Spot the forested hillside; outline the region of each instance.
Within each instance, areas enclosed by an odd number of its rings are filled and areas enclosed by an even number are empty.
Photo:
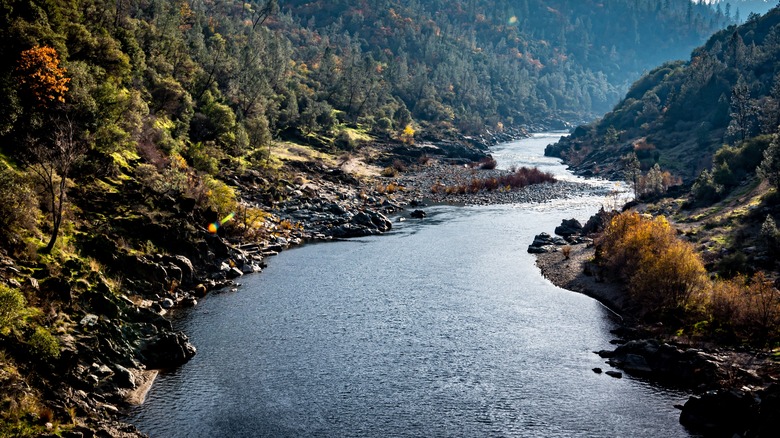
[[[559,154],[574,164],[592,172],[613,171],[621,166],[619,157],[634,152],[645,171],[657,163],[662,167],[690,182],[712,165],[712,156],[726,144],[738,148],[746,141],[758,135],[775,133],[779,124],[780,84],[780,10],[776,8],[763,16],[754,15],[747,23],[738,27],[732,26],[716,34],[703,46],[693,51],[689,61],[667,63],[655,69],[633,84],[627,95],[614,110],[592,125],[578,128],[572,138],[550,149],[550,153]],[[751,152],[749,161],[732,170],[736,175],[723,171],[721,184],[733,186],[747,174],[753,175],[769,139],[760,137],[756,140],[764,146],[752,145],[760,150]]]
[[[764,14],[778,4],[773,0],[699,0],[698,3],[706,3],[712,5],[719,12],[738,22],[744,20],[752,13]]]
[[[36,436],[42,433],[112,436],[137,436],[131,427],[112,423],[129,393],[143,387],[143,370],[177,367],[195,354],[192,345],[163,317],[171,306],[195,305],[197,297],[230,284],[230,278],[260,269],[262,258],[303,239],[364,235],[389,230],[391,223],[376,210],[397,206],[385,196],[399,189],[394,183],[364,179],[357,164],[393,175],[448,148],[461,161],[484,155],[468,148],[482,134],[524,126],[549,126],[562,121],[585,120],[611,106],[641,72],[660,61],[682,56],[728,20],[709,7],[682,0],[627,0],[419,1],[133,0],[0,0],[0,325],[0,436]],[[397,164],[387,150],[409,151],[420,138],[427,143]],[[319,228],[305,230],[293,215],[307,210]]]
[[[405,2],[391,1],[333,2],[292,0],[281,2],[282,12],[309,33],[293,40],[296,45],[305,45],[309,49],[297,53],[308,66],[319,66],[325,55],[335,54],[340,59],[362,58],[357,49],[384,67],[387,90],[421,121],[455,121],[458,128],[472,131],[483,125],[522,123],[552,118],[579,119],[607,111],[642,72],[663,61],[684,57],[701,39],[729,21],[704,5],[695,5],[688,1],[582,1],[540,0],[506,1],[457,1]],[[331,102],[341,109],[348,108],[344,103]]]

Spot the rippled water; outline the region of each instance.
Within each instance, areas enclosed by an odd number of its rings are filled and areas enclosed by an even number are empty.
[[[436,436],[687,436],[672,405],[687,398],[683,393],[660,388],[633,378],[616,379],[592,372],[593,367],[609,368],[593,351],[608,348],[615,316],[591,298],[554,287],[541,276],[526,248],[535,233],[554,228],[564,216],[585,219],[607,200],[593,197],[542,204],[463,208],[441,206],[428,209],[429,219],[399,223],[393,232],[383,236],[307,246],[287,251],[272,260],[263,274],[246,277],[239,292],[210,296],[176,322],[199,349],[194,359],[178,370],[159,376],[145,404],[128,413],[129,421],[153,437],[353,436],[357,437]],[[551,137],[541,136],[495,148],[500,165],[535,163],[560,174],[565,171],[556,161],[538,156]]]

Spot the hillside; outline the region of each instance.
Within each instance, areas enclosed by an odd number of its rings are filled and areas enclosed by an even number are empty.
[[[180,366],[195,354],[195,348],[166,319],[172,308],[194,305],[207,292],[234,287],[233,278],[262,269],[264,258],[301,242],[381,233],[392,227],[384,214],[413,199],[389,178],[434,158],[461,165],[484,157],[487,143],[521,134],[529,127],[562,126],[564,121],[583,120],[613,104],[642,69],[688,51],[725,22],[725,17],[684,0],[636,1],[404,2],[381,0],[355,2],[98,0],[50,1],[5,0],[0,3],[0,227],[0,384],[3,408],[0,412],[0,436],[68,435],[137,436],[133,428],[116,422],[118,407],[137,399],[150,378],[148,370]]]
[[[685,0],[661,2],[612,0],[607,2],[546,0],[460,2],[448,0],[409,3],[393,1],[331,2],[297,0],[280,3],[283,14],[307,32],[292,40],[312,46],[299,54],[308,66],[317,65],[329,48],[338,55],[351,56],[344,48],[352,44],[385,67],[388,90],[421,121],[452,121],[461,130],[471,131],[480,126],[523,124],[548,120],[582,120],[607,111],[642,72],[665,60],[681,58],[713,32],[728,23],[726,17],[703,5],[695,5]]]
[[[549,149],[548,153],[563,157],[582,172],[590,174],[608,174],[618,178],[622,168],[621,157],[634,152],[645,172],[655,164],[690,183],[712,165],[713,156],[726,144],[741,148],[742,142],[757,135],[774,133],[778,125],[777,110],[780,99],[780,66],[777,62],[780,49],[780,11],[776,8],[763,16],[754,16],[752,20],[738,27],[732,26],[715,34],[705,45],[694,50],[688,62],[671,62],[656,68],[634,83],[623,100],[600,120],[590,125],[577,128],[570,138]],[[753,173],[768,142],[759,140],[763,146],[753,145],[758,149],[749,155],[748,162],[739,164],[740,169],[733,169],[738,179]]]

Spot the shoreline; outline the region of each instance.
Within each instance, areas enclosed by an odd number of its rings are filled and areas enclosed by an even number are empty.
[[[570,259],[566,259],[560,251],[554,251],[536,254],[536,266],[540,269],[542,276],[557,287],[588,296],[595,299],[623,320],[629,303],[621,285],[600,280],[596,275],[587,275],[588,270],[586,266],[590,264],[595,254],[595,249],[584,244],[571,245]]]

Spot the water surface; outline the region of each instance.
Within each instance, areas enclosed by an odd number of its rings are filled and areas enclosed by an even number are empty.
[[[618,379],[593,373],[592,367],[610,368],[593,351],[608,348],[616,317],[592,298],[557,288],[542,278],[526,248],[535,233],[552,230],[564,216],[584,220],[610,199],[583,197],[546,203],[467,208],[442,206],[428,208],[428,219],[401,223],[388,235],[297,248],[278,255],[262,274],[245,277],[238,292],[210,296],[176,322],[199,349],[194,359],[176,371],[159,376],[144,405],[129,412],[129,420],[152,437],[186,437],[331,436],[336,437],[563,436],[687,436],[672,405],[685,401],[687,395],[629,377]],[[574,178],[555,160],[542,157],[543,147],[555,137],[541,136],[496,147],[494,155],[502,166],[534,164],[567,178]]]

